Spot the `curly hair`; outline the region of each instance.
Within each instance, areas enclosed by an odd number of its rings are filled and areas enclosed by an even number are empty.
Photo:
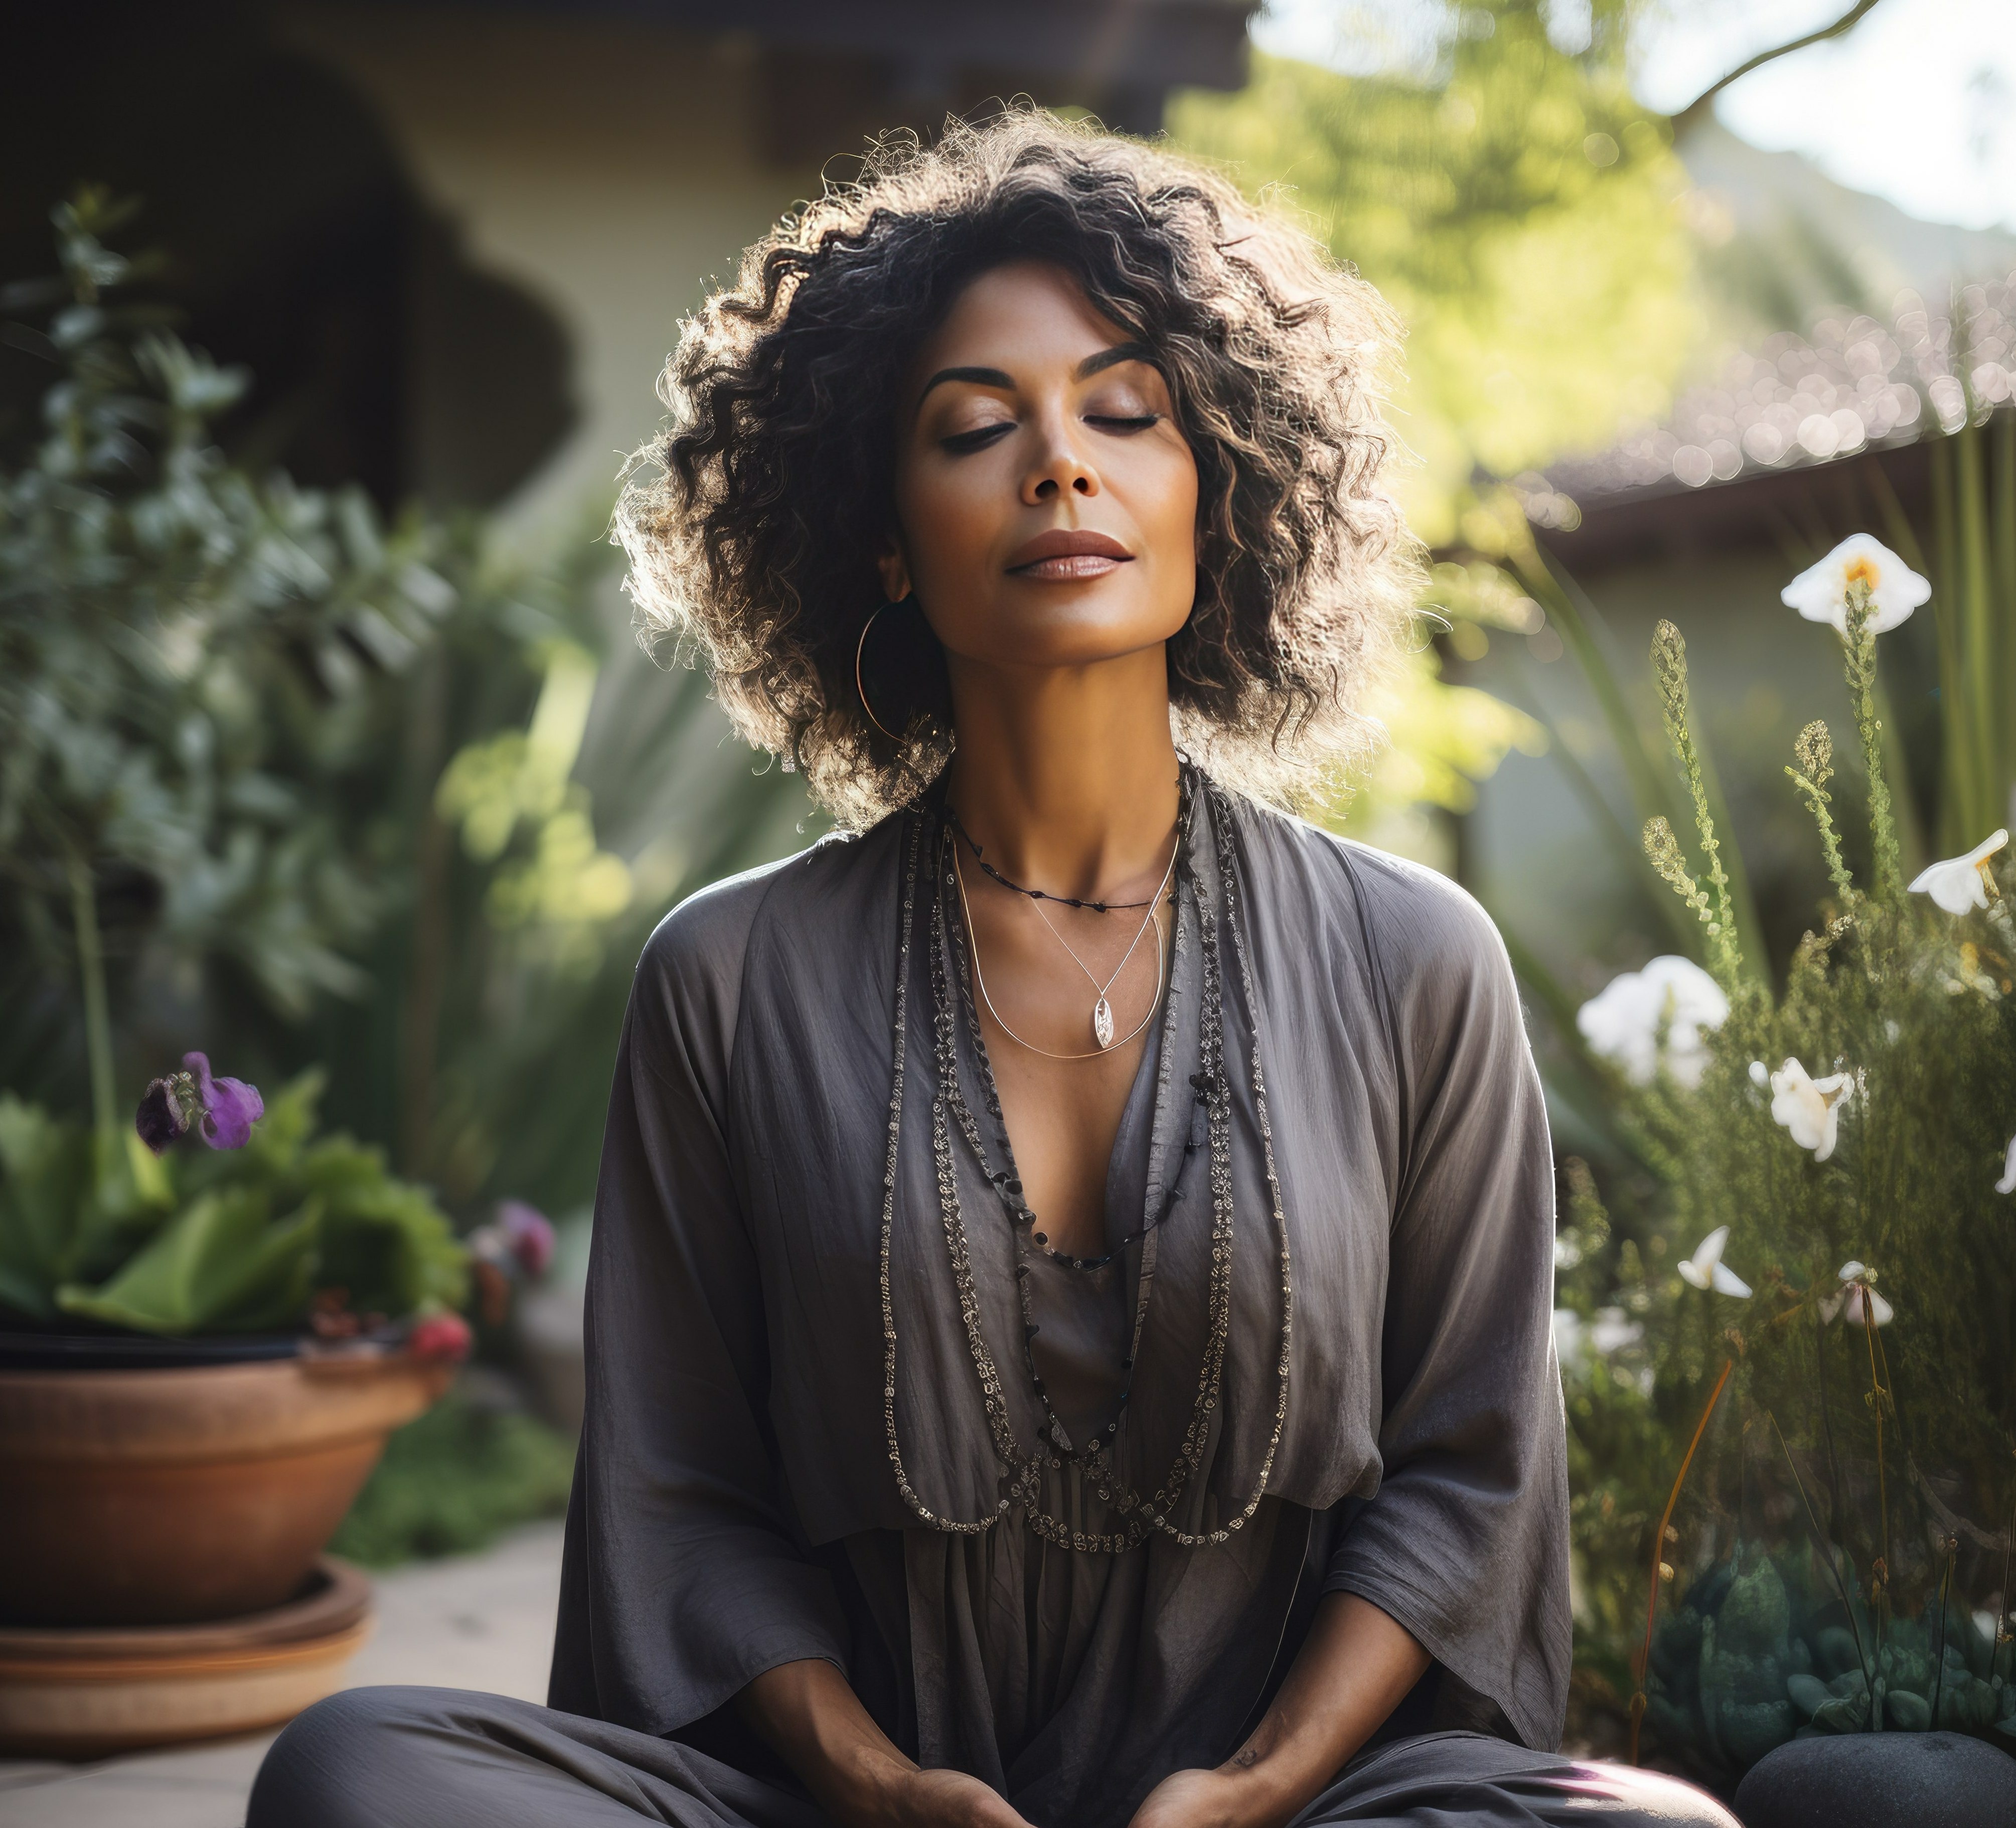
[[[1166,381],[1199,473],[1199,556],[1194,607],[1166,652],[1177,739],[1228,785],[1262,798],[1291,802],[1366,748],[1377,729],[1360,707],[1410,615],[1420,561],[1381,478],[1390,450],[1377,389],[1397,343],[1393,317],[1374,291],[1286,221],[1256,208],[1221,178],[1167,152],[1022,106],[979,126],[954,121],[930,148],[905,135],[875,146],[858,182],[836,185],[746,251],[738,278],[687,322],[660,385],[672,418],[633,461],[616,521],[643,636],[704,658],[736,731],[797,768],[842,825],[862,826],[913,799],[944,765],[952,739],[941,656],[920,622],[896,655],[878,630],[867,691],[895,739],[866,715],[855,673],[864,628],[884,600],[876,561],[893,528],[897,391],[914,355],[967,283],[994,266],[1036,258],[1070,272],[1096,310],[1146,346]]]

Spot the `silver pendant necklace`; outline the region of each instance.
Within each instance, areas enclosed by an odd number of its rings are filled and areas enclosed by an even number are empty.
[[[1108,994],[1152,926],[1157,937],[1157,988],[1142,1023],[1119,1041],[1121,1045],[1133,1039],[1146,1025],[1160,999],[1164,960],[1158,913],[1173,879],[1180,842],[1180,833],[1172,838],[1170,858],[1157,889],[1146,904],[1147,912],[1132,942],[1105,981],[1101,982],[1044,912],[1039,901],[1032,898],[1031,904],[1046,928],[1081,970],[1096,992],[1090,1018],[1097,1051],[1085,1054],[1062,1055],[1033,1046],[1003,1023],[981,981],[983,999],[1003,1032],[1020,1045],[1047,1057],[1063,1059],[1094,1058],[1116,1045],[1116,1024]],[[970,936],[976,978],[980,977],[977,941],[956,848],[953,847],[953,865],[963,911]]]
[[[1175,842],[1173,839],[1170,862],[1135,937],[1107,979],[1102,984],[1036,901],[1031,904],[1040,919],[1076,963],[1095,989],[1096,999],[1092,1014],[1094,1036],[1101,1050],[1110,1050],[1114,1043],[1116,1027],[1109,999],[1110,990],[1136,950],[1150,924],[1157,923],[1161,903],[1168,888],[1175,869]],[[1159,998],[1161,970],[1158,963],[1157,995]]]
[[[952,854],[949,881],[956,887],[963,926],[969,939],[973,975],[981,1001],[1002,1032],[1019,1046],[1043,1058],[1069,1062],[1098,1059],[1116,1044],[1111,1033],[1111,1013],[1102,995],[1100,1005],[1107,1009],[1107,1033],[1100,1035],[1095,1011],[1095,1049],[1083,1052],[1061,1053],[1042,1048],[1022,1037],[1010,1026],[993,1003],[981,969],[974,926],[963,875],[955,849]],[[1161,998],[1162,981],[1167,960],[1159,922],[1154,923],[1157,949],[1155,990],[1141,1021],[1125,1035],[1118,1038],[1117,1045],[1125,1046],[1142,1033],[1153,1017]]]

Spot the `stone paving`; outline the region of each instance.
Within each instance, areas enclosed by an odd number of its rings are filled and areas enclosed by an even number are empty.
[[[543,1700],[559,1585],[561,1526],[554,1521],[527,1527],[484,1554],[405,1567],[378,1577],[378,1630],[349,1668],[346,1686],[409,1683],[476,1689]],[[242,1828],[246,1797],[272,1733],[82,1765],[0,1759],[0,1828]]]

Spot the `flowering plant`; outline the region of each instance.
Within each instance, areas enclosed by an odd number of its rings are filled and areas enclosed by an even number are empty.
[[[388,1174],[381,1153],[340,1135],[315,1135],[320,1076],[304,1075],[266,1103],[255,1088],[211,1072],[203,1055],[191,1053],[182,1071],[153,1081],[141,1105],[131,1139],[110,1149],[85,1126],[0,1093],[0,1326],[99,1326],[171,1337],[304,1330],[328,1340],[415,1332],[431,1316],[466,1329],[453,1312],[468,1300],[470,1254],[427,1191]],[[171,1148],[182,1138],[206,1146]]]
[[[2016,1740],[2016,1659],[2010,1653],[2011,1506],[2016,1502],[2016,926],[2006,830],[1906,880],[1887,779],[1877,688],[1877,638],[1927,599],[1925,582],[1874,539],[1858,534],[1791,583],[1784,600],[1840,635],[1867,798],[1867,869],[1849,865],[1863,846],[1836,826],[1833,733],[1819,721],[1800,732],[1787,776],[1814,821],[1833,891],[1777,990],[1744,955],[1730,878],[1692,732],[1684,642],[1670,622],[1656,631],[1652,657],[1665,731],[1692,805],[1697,860],[1664,818],[1647,822],[1646,854],[1698,923],[1707,970],[1664,959],[1586,1006],[1580,1031],[1611,1071],[1612,1103],[1659,1179],[1660,1237],[1700,1243],[1669,1272],[1632,1243],[1600,1256],[1612,1287],[1584,1286],[1580,1298],[1640,1330],[1612,1333],[1615,1376],[1647,1392],[1672,1485],[1634,1520],[1642,1599],[1629,1663],[1633,1723],[1698,1775],[1725,1782],[1795,1734],[1939,1726]],[[1607,1219],[1586,1173],[1571,1184],[1566,1262],[1606,1238]],[[1593,1330],[1580,1328],[1568,1376],[1587,1386]]]

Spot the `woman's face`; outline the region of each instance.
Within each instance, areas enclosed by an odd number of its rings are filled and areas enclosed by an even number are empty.
[[[1195,593],[1197,478],[1194,458],[1174,421],[1167,382],[1121,329],[1100,316],[1069,275],[1047,264],[1022,262],[992,269],[970,283],[917,356],[899,400],[895,490],[898,533],[881,570],[891,600],[912,592],[952,661],[1010,668],[1082,667],[1165,642],[1185,624]]]

